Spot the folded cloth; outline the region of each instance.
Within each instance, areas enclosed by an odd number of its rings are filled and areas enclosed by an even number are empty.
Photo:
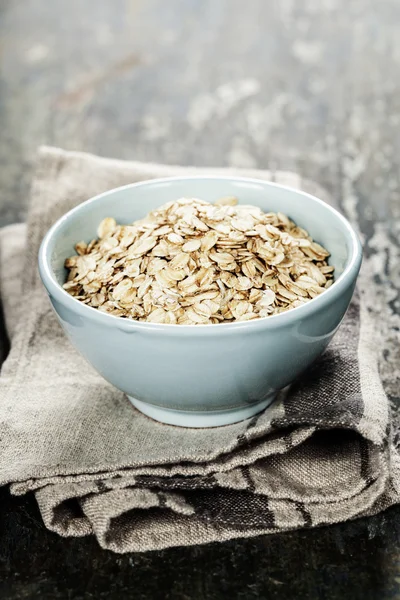
[[[11,349],[0,374],[0,484],[10,484],[13,495],[34,491],[46,527],[65,536],[95,535],[102,547],[118,552],[154,550],[172,546],[197,544],[333,523],[376,513],[400,500],[399,456],[392,442],[388,402],[378,374],[374,326],[361,296],[355,297],[339,331],[322,358],[266,411],[245,422],[214,429],[183,429],[154,422],[134,409],[124,395],[106,382],[75,352],[61,331],[39,279],[36,263],[39,244],[48,227],[66,211],[89,197],[113,187],[153,177],[208,172],[227,174],[230,170],[198,169],[118,161],[48,148],[41,149],[32,194],[28,225],[5,227],[0,237],[0,288]],[[243,174],[273,180],[324,196],[318,186],[290,173],[258,171],[239,171]]]

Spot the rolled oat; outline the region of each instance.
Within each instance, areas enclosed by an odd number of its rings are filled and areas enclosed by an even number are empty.
[[[153,211],[145,218],[130,225],[119,225],[110,217],[104,219],[98,226],[98,238],[87,244],[83,241],[76,244],[76,254],[64,261],[69,273],[64,289],[78,300],[101,311],[117,316],[147,322],[191,325],[225,323],[250,320],[274,315],[299,306],[320,294],[332,284],[334,267],[326,263],[330,253],[282,213],[265,213],[257,206],[239,205],[236,198],[225,197],[212,204],[200,199],[184,198],[168,203]]]

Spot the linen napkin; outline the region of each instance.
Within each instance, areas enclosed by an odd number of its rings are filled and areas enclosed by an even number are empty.
[[[32,192],[28,224],[6,227],[0,235],[0,289],[11,348],[0,375],[0,485],[10,484],[13,495],[34,492],[46,527],[64,536],[95,535],[102,547],[118,552],[154,550],[172,546],[198,544],[328,524],[375,513],[400,500],[400,458],[392,442],[388,402],[379,377],[376,352],[377,334],[363,298],[363,290],[355,297],[339,331],[323,356],[309,371],[264,412],[242,423],[211,429],[183,429],[154,422],[134,409],[124,395],[106,382],[75,352],[60,329],[39,279],[36,263],[40,241],[50,225],[68,210],[89,197],[113,187],[153,177],[206,172],[227,174],[230,170],[200,169],[117,161],[44,147],[40,152]],[[238,172],[291,185],[327,198],[322,189],[292,173],[257,171]]]

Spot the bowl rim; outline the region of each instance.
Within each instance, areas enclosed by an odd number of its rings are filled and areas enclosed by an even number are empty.
[[[203,332],[215,331],[215,324],[202,324],[188,325],[151,323],[128,319],[102,312],[93,307],[87,306],[76,299],[63,289],[54,276],[51,268],[49,246],[66,221],[86,207],[113,193],[124,190],[185,180],[235,181],[242,183],[262,185],[267,187],[282,189],[305,196],[320,205],[334,216],[341,224],[347,238],[350,242],[350,251],[345,268],[333,285],[318,296],[310,300],[305,304],[278,314],[246,321],[240,321],[222,324],[217,330],[220,334],[231,332],[240,329],[263,328],[268,329],[287,325],[308,316],[338,299],[345,290],[353,283],[357,276],[361,265],[362,257],[362,248],[360,240],[356,232],[348,220],[337,210],[327,203],[313,195],[295,188],[260,179],[240,176],[195,175],[167,177],[150,179],[113,188],[90,198],[76,206],[61,217],[52,225],[45,235],[41,243],[38,255],[39,271],[42,282],[48,293],[61,303],[84,318],[96,321],[100,324],[117,328],[128,332],[140,329],[150,331],[166,331],[170,333]]]

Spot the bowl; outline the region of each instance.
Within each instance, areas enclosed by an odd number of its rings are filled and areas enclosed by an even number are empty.
[[[278,391],[292,382],[322,353],[337,330],[350,303],[362,259],[362,251],[358,237],[347,220],[333,208],[317,198],[295,189],[259,180],[236,177],[195,176],[151,180],[118,188],[99,195],[81,204],[66,214],[52,226],[43,240],[39,254],[40,275],[62,327],[74,346],[106,380],[125,393],[135,407],[150,417],[165,423],[189,427],[209,427],[225,425],[249,418],[262,410],[272,402]],[[66,278],[64,259],[74,254],[74,244],[81,240],[88,241],[96,237],[97,226],[104,217],[112,216],[120,223],[126,224],[143,217],[151,210],[167,202],[184,196],[197,197],[212,202],[223,196],[236,196],[240,203],[257,205],[265,211],[281,212],[288,215],[331,253],[330,263],[335,266],[335,283],[320,295],[303,305],[280,314],[244,322],[206,325],[180,325],[148,323],[124,319],[103,313],[76,300],[61,288]]]

